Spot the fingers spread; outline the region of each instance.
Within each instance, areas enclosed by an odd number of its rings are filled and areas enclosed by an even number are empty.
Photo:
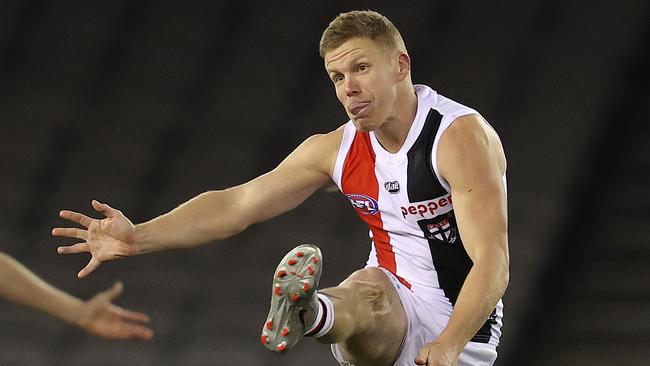
[[[79,243],[69,246],[62,246],[57,248],[57,252],[60,254],[73,254],[85,252],[88,252],[89,250],[88,244],[84,242],[85,243]]]
[[[66,210],[62,210],[59,214],[60,217],[80,224],[86,227],[88,227],[92,221],[94,219],[92,219],[87,216],[77,212]]]
[[[54,228],[52,231],[52,235],[55,236],[60,236],[65,237],[76,238],[84,240],[86,240],[88,235],[88,231],[86,230],[75,228]]]
[[[102,263],[94,257],[92,257],[88,264],[78,273],[78,278],[83,278],[85,277],[97,268]]]

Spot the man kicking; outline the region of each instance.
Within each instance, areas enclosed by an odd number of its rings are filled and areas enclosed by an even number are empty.
[[[83,242],[57,249],[61,254],[91,252],[91,260],[77,275],[84,278],[104,261],[163,250],[185,248],[228,237],[298,206],[311,194],[333,182],[345,194],[361,219],[369,225],[372,244],[366,267],[353,273],[337,287],[317,291],[323,261],[319,249],[312,245],[299,246],[287,254],[274,273],[271,309],[262,329],[261,342],[272,351],[286,351],[306,335],[331,345],[334,355],[342,365],[372,366],[395,365],[493,365],[501,331],[502,307],[501,298],[509,280],[505,170],[506,162],[498,135],[476,111],[442,96],[425,85],[412,85],[410,59],[400,33],[388,19],[373,11],[355,11],[338,15],[324,31],[319,48],[327,72],[350,121],[334,131],[308,138],[275,169],[249,182],[225,190],[204,192],[170,212],[145,223],[133,225],[121,212],[95,200],[91,205],[106,218],[97,220],[72,211],[62,211],[60,215],[86,228],[54,228],[53,235],[79,238]]]

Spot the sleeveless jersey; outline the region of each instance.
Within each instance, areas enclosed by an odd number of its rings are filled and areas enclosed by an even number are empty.
[[[358,132],[351,120],[345,125],[344,132],[333,173],[333,180],[349,200],[358,215],[369,227],[372,244],[367,266],[384,268],[394,274],[401,283],[435,306],[441,306],[450,315],[461,287],[472,265],[472,261],[465,251],[455,218],[450,186],[439,174],[437,166],[437,148],[440,137],[456,118],[470,114],[479,114],[475,110],[444,97],[424,85],[415,85],[418,101],[417,112],[404,144],[397,153],[390,153],[381,146],[373,132]],[[471,341],[497,345],[501,332],[502,304],[501,299],[490,317]]]

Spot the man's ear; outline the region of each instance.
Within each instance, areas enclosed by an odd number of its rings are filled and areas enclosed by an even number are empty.
[[[399,67],[398,81],[402,81],[403,80],[409,75],[411,68],[411,63],[410,58],[408,54],[404,52],[400,52],[398,56],[398,69]]]

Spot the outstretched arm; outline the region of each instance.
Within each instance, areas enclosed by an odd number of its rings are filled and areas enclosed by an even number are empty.
[[[445,329],[435,341],[421,348],[418,363],[422,365],[455,365],[457,358],[469,341],[485,322],[506,289],[509,279],[509,262],[507,228],[507,210],[505,186],[502,178],[506,168],[505,156],[498,136],[486,122],[476,115],[468,115],[458,119],[447,129],[441,138],[438,151],[438,165],[441,174],[452,188],[453,205],[462,241],[473,265],[464,282],[449,322]]]
[[[249,226],[272,218],[295,208],[316,191],[324,186],[330,181],[329,172],[337,143],[335,135],[317,135],[306,140],[272,171],[239,186],[223,190],[206,192],[183,204],[169,213],[137,226],[135,230],[136,254],[183,247],[190,247],[210,241],[227,238],[244,230]]]
[[[328,183],[342,134],[341,128],[328,134],[312,136],[304,142],[277,167],[270,172],[242,185],[227,189],[203,193],[166,214],[139,225],[134,225],[119,211],[93,200],[93,207],[107,217],[99,221],[76,212],[62,211],[60,216],[83,225],[86,229],[70,228],[55,228],[52,233],[56,236],[74,237],[84,241],[71,246],[57,248],[61,254],[89,252],[93,255],[87,266],[79,272],[78,277],[84,277],[95,269],[104,261],[169,249],[188,248],[212,241],[226,238],[245,230],[248,226],[271,218],[294,208],[317,190]]]
[[[113,339],[130,338],[151,339],[153,334],[151,330],[141,324],[149,321],[149,317],[145,314],[123,309],[110,303],[123,291],[122,283],[117,283],[110,289],[96,295],[90,300],[85,302],[58,289],[48,284],[15,260],[4,253],[0,253],[0,296],[8,299],[19,304],[25,305],[54,316],[64,321],[77,325],[92,334],[105,338]]]

